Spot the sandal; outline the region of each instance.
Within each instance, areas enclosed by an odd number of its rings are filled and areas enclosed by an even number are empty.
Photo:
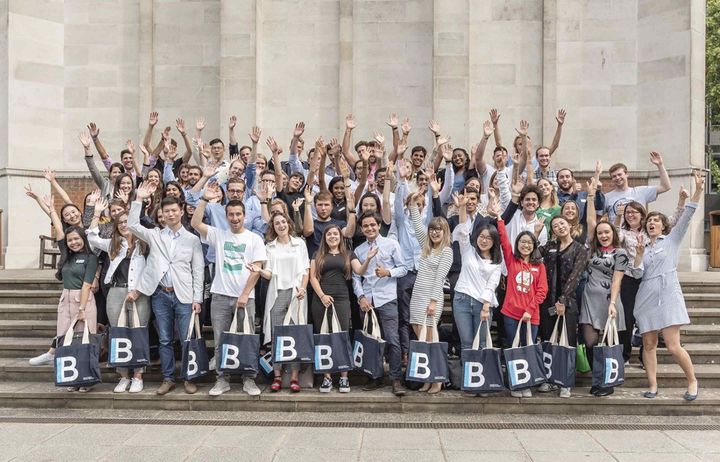
[[[298,381],[296,380],[291,380],[290,387],[291,392],[295,393],[300,392],[301,388]]]
[[[275,377],[271,385],[270,390],[273,392],[277,392],[281,390],[282,382],[282,378],[280,377]]]

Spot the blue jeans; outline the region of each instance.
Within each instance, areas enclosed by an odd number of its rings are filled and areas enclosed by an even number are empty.
[[[177,323],[181,339],[185,339],[190,321],[192,310],[192,304],[182,304],[177,298],[174,292],[166,292],[159,288],[152,296],[152,310],[155,315],[159,339],[159,354],[161,362],[161,367],[164,380],[174,380],[175,362],[173,345],[174,329],[175,324]]]
[[[508,316],[503,316],[506,334],[508,343],[514,340],[515,333],[518,327],[519,322],[521,321],[513,319]],[[526,346],[526,323],[522,323],[522,326],[519,333],[520,337],[520,346]],[[538,327],[537,325],[531,325],[531,336],[533,343],[537,337]]]
[[[390,376],[392,380],[401,380],[402,376],[400,339],[398,327],[398,307],[396,301],[392,301],[374,309],[382,330],[382,336],[386,343],[386,355],[387,353],[390,369]],[[364,320],[366,312],[361,312]]]
[[[483,303],[466,294],[459,292],[455,292],[453,303],[453,314],[459,335],[462,349],[467,349],[471,348],[474,337],[481,323],[481,312]],[[486,331],[484,327],[480,332],[480,348],[486,347]],[[492,310],[490,310],[488,323],[492,323]]]

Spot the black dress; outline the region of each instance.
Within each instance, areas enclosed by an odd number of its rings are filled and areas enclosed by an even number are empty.
[[[334,300],[334,305],[338,318],[342,330],[348,330],[350,325],[351,313],[351,307],[349,293],[348,281],[345,276],[345,264],[343,256],[339,254],[337,255],[326,255],[322,269],[317,275],[321,287],[324,294],[331,296]],[[312,300],[311,309],[313,318],[314,332],[319,333],[325,309],[319,297],[315,296]],[[350,252],[350,261],[357,258],[354,252]],[[313,255],[313,260],[317,265],[316,255]],[[330,309],[327,315],[331,315]]]
[[[555,313],[554,306],[557,301],[564,303],[566,309],[565,318],[569,344],[572,346],[576,345],[577,337],[577,325],[579,313],[575,295],[576,288],[587,263],[588,254],[585,246],[574,240],[566,248],[561,250],[559,242],[554,240],[539,248],[543,256],[548,282],[548,291],[545,301],[541,304],[540,315],[540,331],[542,340],[549,341],[558,315],[550,315],[550,309]]]

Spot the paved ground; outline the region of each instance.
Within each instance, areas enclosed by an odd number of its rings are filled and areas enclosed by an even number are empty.
[[[720,424],[719,417],[582,417],[505,415],[499,416],[416,415],[309,413],[231,413],[152,411],[61,410],[51,411],[0,409],[0,460],[56,461],[123,460],[213,461],[220,460],[285,461],[424,461],[477,461],[486,456],[501,462],[524,461],[674,461],[720,461],[720,431],[704,430],[676,430],[669,427]],[[539,429],[429,429],[369,428],[376,422],[404,425],[414,422],[458,422],[531,423]],[[667,426],[666,430],[560,430],[552,427],[566,423],[589,424],[627,424]],[[345,422],[350,421],[367,423],[366,428],[301,428],[292,422]],[[62,423],[72,419],[152,419],[155,424],[139,423]],[[229,426],[199,425],[187,419],[257,421],[259,425]],[[53,423],[8,423],[12,418],[31,418]],[[262,426],[268,422],[284,422],[286,426]]]

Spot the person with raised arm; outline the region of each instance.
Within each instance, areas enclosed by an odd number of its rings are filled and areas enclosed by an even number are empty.
[[[705,174],[700,171],[694,171],[695,182],[693,194],[676,224],[672,228],[665,214],[654,211],[647,214],[644,227],[649,239],[643,257],[644,273],[635,301],[634,317],[643,340],[643,360],[649,383],[649,390],[643,395],[647,398],[653,398],[658,395],[657,370],[657,347],[659,334],[662,333],[667,349],[682,369],[688,382],[687,389],[683,396],[686,401],[694,401],[698,395],[698,383],[690,356],[682,346],[680,339],[680,327],[690,323],[677,271],[679,250],[684,236],[689,228],[691,220],[705,191]]]
[[[665,167],[662,155],[654,151],[650,151],[650,162],[657,167],[660,181],[660,185],[651,185],[630,187],[628,183],[628,173],[626,165],[622,163],[616,163],[610,167],[609,172],[614,188],[612,191],[605,193],[605,210],[609,220],[612,224],[619,213],[621,207],[631,201],[635,201],[647,208],[647,204],[656,200],[658,194],[661,194],[671,189],[671,184],[668,173]]]
[[[142,201],[152,196],[157,185],[145,182],[136,190],[136,199],[132,202],[128,219],[128,226],[133,234],[148,245],[149,249],[145,270],[139,280],[135,291],[128,294],[128,301],[135,301],[135,293],[152,297],[152,310],[155,316],[159,339],[159,349],[163,381],[156,393],[163,396],[175,388],[174,378],[175,364],[173,341],[176,323],[182,332],[189,326],[192,312],[200,313],[203,300],[204,261],[201,243],[198,237],[187,231],[182,224],[183,211],[175,198],[169,197],[162,200],[159,208],[162,212],[165,228],[148,229],[141,225],[140,220]],[[186,393],[191,394],[197,392],[197,386],[186,379],[184,388]]]
[[[563,108],[559,109],[555,118],[557,123],[555,134],[550,146],[541,146],[535,151],[535,155],[532,159],[531,168],[536,179],[544,178],[550,180],[553,185],[557,187],[557,172],[551,169],[549,165],[552,156],[559,147],[566,115],[566,111]],[[531,149],[529,136],[526,140],[522,141],[521,144],[528,153],[528,157],[520,156],[520,170],[525,170],[526,161],[530,161]],[[515,140],[515,145],[518,146],[518,136]]]

